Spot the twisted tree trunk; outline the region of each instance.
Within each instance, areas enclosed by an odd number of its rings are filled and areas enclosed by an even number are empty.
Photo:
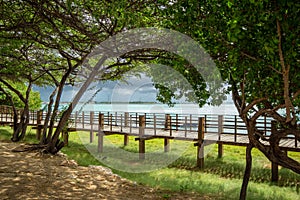
[[[253,146],[251,143],[247,145],[246,152],[246,166],[243,179],[242,187],[240,193],[240,200],[245,200],[246,198],[247,193],[247,189],[250,178],[252,166],[252,157],[251,153]]]

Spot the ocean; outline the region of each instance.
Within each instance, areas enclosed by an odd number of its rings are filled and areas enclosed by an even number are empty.
[[[180,104],[178,103],[171,107],[165,104],[153,103],[111,103],[113,104],[105,103],[90,103],[86,104],[78,104],[74,109],[74,111],[84,111],[107,112],[126,112],[149,113],[153,113],[176,114],[183,114],[204,115],[202,114],[211,115],[236,115],[238,114],[237,110],[233,104],[229,103],[225,103],[219,106],[212,106],[206,105],[201,108],[196,104],[184,103]]]

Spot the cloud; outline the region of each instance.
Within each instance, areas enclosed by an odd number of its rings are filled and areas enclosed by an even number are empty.
[[[109,102],[113,101],[118,102],[124,102],[141,101],[152,102],[156,101],[156,91],[150,78],[143,74],[139,77],[133,76],[128,77],[125,81],[114,81],[96,82],[92,83],[88,90],[84,94],[80,100],[84,102],[90,100],[100,102]],[[78,91],[80,87],[65,86],[63,92],[61,102],[70,102],[74,97]],[[34,89],[40,92],[41,94],[42,101],[47,102],[49,101],[49,97],[54,88],[52,87],[45,87],[47,88],[35,86]]]

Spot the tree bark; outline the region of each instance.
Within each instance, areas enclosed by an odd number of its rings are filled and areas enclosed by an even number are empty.
[[[17,123],[16,127],[14,127],[14,130],[13,135],[11,139],[13,142],[17,142],[23,139],[24,139],[27,129],[27,128],[29,121],[29,102],[30,94],[32,87],[32,82],[29,82],[29,84],[26,91],[26,96],[22,100],[25,105],[20,117],[20,121],[21,122]]]
[[[57,91],[57,87],[56,87],[51,94],[49,98],[49,103],[47,107],[48,110],[47,111],[46,117],[44,123],[42,136],[40,142],[40,144],[46,144],[47,142],[47,132],[49,124],[50,118],[52,114],[52,106],[54,102],[54,97]]]
[[[89,76],[80,89],[75,96],[72,102],[69,106],[63,113],[59,121],[59,123],[51,139],[51,140],[46,149],[46,151],[52,154],[56,154],[63,146],[63,142],[60,142],[58,138],[63,129],[67,122],[72,112],[74,107],[78,104],[79,101],[82,96],[94,79],[100,72],[100,69],[102,65],[103,65],[107,58],[107,56],[103,55],[102,57],[95,66]]]
[[[247,189],[250,178],[252,166],[252,155],[251,153],[253,146],[251,143],[249,143],[246,149],[246,166],[244,174],[243,181],[240,193],[240,200],[245,200],[246,198],[247,193]]]

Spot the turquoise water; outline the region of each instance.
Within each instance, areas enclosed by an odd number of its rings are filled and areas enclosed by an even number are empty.
[[[219,106],[210,106],[206,105],[201,108],[196,104],[175,104],[172,108],[164,104],[142,104],[144,103],[138,104],[117,103],[111,104],[96,104],[90,103],[88,104],[80,104],[75,107],[73,111],[91,111],[102,112],[106,111],[111,112],[128,112],[151,113],[166,113],[173,114],[171,113],[178,114],[196,114],[219,115],[234,115],[238,114],[236,109],[233,104],[223,104]]]

